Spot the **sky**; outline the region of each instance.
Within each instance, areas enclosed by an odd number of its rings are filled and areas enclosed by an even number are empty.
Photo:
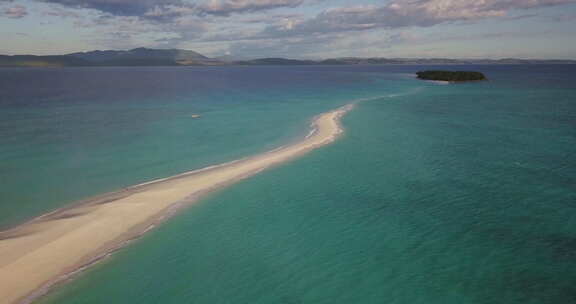
[[[0,54],[25,54],[46,55],[109,49],[121,50],[139,47],[190,49],[211,57],[226,56],[234,58],[281,57],[314,59],[344,57],[435,58],[497,58],[576,59],[576,0],[281,0],[0,0]]]

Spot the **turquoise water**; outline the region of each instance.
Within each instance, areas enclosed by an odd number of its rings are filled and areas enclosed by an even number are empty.
[[[170,118],[155,121],[153,130],[165,130],[155,138],[142,135],[151,148],[154,142],[174,144],[189,136],[195,143],[197,134],[182,130],[202,121],[220,135],[204,139],[201,152],[189,147],[196,160],[185,160],[175,147],[168,156],[132,160],[140,166],[159,158],[173,159],[172,165],[130,173],[136,181],[160,173],[176,172],[183,163],[191,167],[251,154],[292,140],[307,132],[307,123],[311,116],[358,98],[374,98],[361,103],[342,120],[347,133],[338,142],[213,194],[40,301],[44,303],[353,303],[460,303],[571,303],[576,301],[576,186],[575,151],[576,91],[567,66],[475,67],[487,73],[491,82],[443,86],[414,80],[405,75],[422,67],[287,67],[249,70],[252,78],[266,73],[266,87],[278,82],[271,75],[300,79],[300,72],[327,77],[295,84],[284,84],[263,95],[231,81],[226,85],[237,88],[228,101],[215,105],[222,98],[206,99],[203,110],[191,106],[188,112],[182,110],[184,102],[173,100],[174,113],[202,112],[202,119],[176,123]],[[227,124],[237,111],[252,119],[240,128]],[[160,99],[151,99],[146,104],[155,107]],[[209,117],[214,111],[222,114],[218,119]],[[157,107],[149,116],[158,117]],[[236,115],[235,124],[245,121]],[[141,157],[150,155],[145,147]]]
[[[273,68],[252,69],[235,67],[226,69],[218,68],[175,69],[171,68],[31,69],[4,69],[0,71],[0,183],[0,227],[6,227],[85,198],[129,186],[236,159],[272,149],[301,137],[308,132],[309,122],[313,116],[347,103],[352,99],[364,98],[386,94],[390,89],[380,84],[385,77],[368,73],[317,71],[279,71]],[[199,119],[191,118],[195,114],[202,115]]]

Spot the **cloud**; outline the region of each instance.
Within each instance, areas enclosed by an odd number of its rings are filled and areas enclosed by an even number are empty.
[[[564,14],[562,15],[547,17],[546,19],[556,22],[572,22],[576,21],[576,14]]]
[[[510,11],[556,5],[575,3],[575,0],[407,0],[395,0],[383,5],[368,5],[330,8],[310,18],[306,18],[302,15],[285,16],[281,18],[267,18],[270,16],[261,16],[257,21],[265,21],[266,25],[258,30],[248,28],[209,33],[199,40],[206,42],[229,42],[230,47],[229,52],[238,56],[249,56],[253,54],[276,56],[288,54],[310,57],[328,54],[360,53],[366,51],[363,55],[376,54],[380,50],[399,44],[412,43],[422,39],[405,32],[396,33],[399,29],[414,27],[428,27],[440,24],[463,21],[475,21],[488,18],[513,19],[530,17],[534,15],[510,16]],[[350,35],[349,31],[355,31],[354,35]]]
[[[18,19],[28,15],[28,13],[27,8],[21,5],[16,5],[11,7],[5,8],[0,12],[0,16],[4,16],[10,18]]]
[[[63,18],[71,18],[79,20],[80,19],[84,19],[83,15],[82,15],[76,11],[71,9],[67,9],[59,6],[57,7],[53,7],[49,10],[42,12],[42,15]]]
[[[365,57],[382,55],[383,50],[391,48],[397,40],[393,35],[381,31],[379,32],[359,32],[352,35],[345,33],[312,34],[307,36],[291,37],[272,39],[233,41],[228,45],[227,53],[234,57],[245,58],[280,57],[284,57],[306,59],[317,59],[341,57],[351,54]]]
[[[395,44],[408,44],[423,38],[394,33],[416,27],[429,27],[441,24],[461,22],[473,22],[489,18],[512,19],[535,17],[528,9],[574,3],[576,0],[390,0],[378,2],[372,1],[344,1],[350,5],[321,10],[323,6],[308,6],[323,0],[30,0],[52,4],[43,15],[71,19],[74,25],[88,29],[95,34],[89,40],[103,47],[154,46],[202,48],[209,49],[212,45],[238,56],[249,56],[253,54],[277,56],[292,54],[309,57],[321,57],[320,53],[332,56],[348,53],[360,53],[366,50],[364,55],[371,54]],[[14,6],[15,2],[8,0],[0,0],[6,6]],[[380,3],[376,5],[357,5],[363,3]],[[526,10],[522,15],[511,11]]]
[[[200,12],[204,14],[226,16],[236,13],[242,13],[259,11],[285,7],[292,8],[302,5],[305,1],[303,0],[215,0],[202,4],[197,7]]]
[[[268,36],[280,36],[303,35],[314,33],[323,33],[365,30],[378,28],[426,27],[449,22],[478,20],[480,19],[506,17],[509,11],[519,9],[527,9],[548,6],[576,3],[576,0],[396,0],[382,6],[365,6],[345,7],[329,9],[307,20],[295,20],[286,24],[278,24],[270,26],[262,33]]]
[[[143,17],[148,18],[167,21],[177,17],[194,15],[200,17],[228,17],[235,14],[242,14],[253,13],[280,8],[294,8],[305,3],[305,0],[213,0],[197,4],[183,3],[179,4],[159,5],[155,6],[144,13]],[[310,2],[322,0],[306,0]]]
[[[540,7],[547,6],[552,6],[572,3],[576,3],[576,0],[491,0],[486,2],[489,2],[492,9],[520,9]]]
[[[77,8],[88,8],[97,10],[119,16],[136,16],[158,18],[173,17],[192,14],[199,15],[227,16],[238,13],[248,13],[285,7],[292,8],[302,5],[306,0],[205,0],[204,2],[194,3],[184,0],[37,0],[45,2],[60,4],[65,6]],[[0,0],[1,1],[10,1],[8,0]]]
[[[197,3],[186,2],[179,0],[147,0],[143,1],[111,0],[42,0],[61,4],[58,9],[46,12],[47,15],[74,18],[76,25],[84,28],[99,27],[106,37],[107,46],[115,39],[121,39],[123,44],[128,40],[134,40],[140,36],[154,34],[164,34],[161,38],[153,40],[163,46],[171,45],[177,46],[190,41],[206,41],[203,36],[211,28],[211,35],[217,38],[224,32],[234,33],[234,39],[238,39],[237,33],[242,30],[241,25],[249,23],[229,16],[233,14],[250,13],[284,7],[296,7],[307,1],[320,1],[318,0],[214,0]],[[62,5],[97,9],[98,14],[88,18],[80,18]],[[296,14],[260,17],[260,21],[264,22],[278,18],[294,17]],[[250,37],[262,30],[261,25],[258,30],[251,30],[249,34],[242,34],[242,36]],[[229,17],[227,22],[221,22],[221,17]],[[114,6],[108,5],[114,2]]]
[[[184,16],[176,18],[170,22],[160,22],[157,20],[142,18],[135,16],[115,16],[108,14],[98,14],[89,18],[77,18],[74,16],[69,16],[74,19],[74,24],[78,27],[92,30],[94,36],[89,39],[90,43],[94,43],[102,48],[120,48],[149,47],[179,47],[184,43],[189,41],[198,40],[205,32],[209,30],[209,24],[203,19],[193,16]],[[63,15],[69,15],[65,11]]]
[[[43,2],[60,4],[64,6],[76,8],[88,8],[97,10],[115,15],[124,16],[137,16],[145,14],[148,11],[156,7],[160,7],[168,5],[183,5],[182,0],[38,0]]]

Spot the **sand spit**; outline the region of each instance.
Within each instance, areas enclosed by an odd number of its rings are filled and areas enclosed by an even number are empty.
[[[164,179],[139,185],[91,199],[69,208],[61,209],[42,216],[9,230],[0,232],[0,304],[29,303],[46,292],[53,285],[66,280],[149,230],[183,206],[197,201],[203,194],[257,173],[267,168],[287,161],[314,149],[332,142],[342,133],[339,121],[342,116],[351,109],[353,105],[349,105],[317,116],[312,123],[314,131],[301,141],[252,157],[179,175],[172,178]]]

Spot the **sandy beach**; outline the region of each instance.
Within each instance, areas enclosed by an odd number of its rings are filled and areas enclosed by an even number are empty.
[[[252,157],[132,187],[117,192],[106,194],[42,216],[9,230],[0,233],[0,304],[28,303],[45,293],[55,284],[62,282],[121,247],[128,241],[138,237],[182,207],[195,202],[204,194],[255,174],[267,168],[287,161],[335,140],[342,132],[339,122],[341,116],[351,109],[353,105],[349,105],[317,116],[312,122],[313,132],[305,139],[278,149]]]

